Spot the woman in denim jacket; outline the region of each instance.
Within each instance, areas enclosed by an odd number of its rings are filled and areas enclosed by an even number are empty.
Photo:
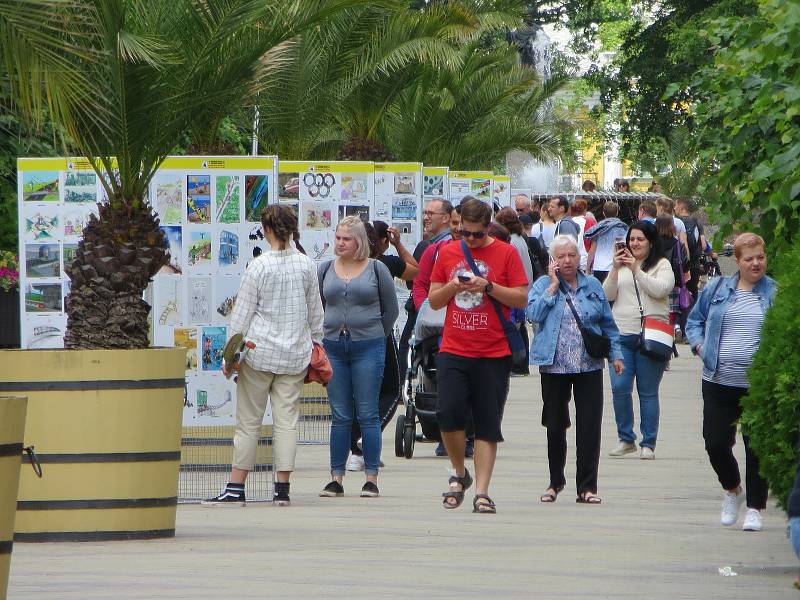
[[[622,354],[619,342],[619,333],[599,280],[579,272],[580,255],[575,237],[559,234],[551,243],[549,249],[551,260],[549,275],[540,277],[530,291],[526,317],[540,326],[530,349],[531,364],[539,365],[543,400],[542,424],[547,431],[550,484],[540,500],[549,503],[554,502],[565,484],[564,469],[566,458],[566,430],[570,425],[568,403],[572,394],[576,408],[576,424],[577,470],[576,475],[577,503],[598,504],[602,501],[597,494],[597,476],[599,459],[603,402],[603,360],[588,356],[576,321],[566,299],[568,294],[584,326],[596,333],[607,335],[611,341],[611,360],[617,374],[623,370]]]
[[[702,391],[703,399],[703,434],[710,461],[724,490],[720,521],[722,525],[734,525],[738,519],[739,509],[744,499],[738,465],[732,451],[736,438],[736,424],[742,413],[740,400],[748,391],[747,371],[759,346],[764,315],[773,303],[777,287],[775,281],[765,275],[767,263],[763,238],[746,232],[735,239],[734,251],[739,272],[729,277],[721,277],[704,289],[688,318],[687,337],[694,353],[703,359]],[[758,459],[750,447],[748,436],[743,432],[746,462],[746,499],[748,508],[743,525],[744,531],[759,531],[763,528],[761,510],[766,507],[768,484],[759,474]]]

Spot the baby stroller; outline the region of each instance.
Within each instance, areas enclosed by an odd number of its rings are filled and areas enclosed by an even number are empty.
[[[431,441],[441,441],[439,427],[436,419],[437,397],[437,388],[435,358],[439,350],[440,335],[431,335],[419,341],[414,337],[411,338],[409,354],[409,366],[402,387],[402,398],[406,414],[400,414],[396,419],[395,442],[395,455],[399,457],[412,458],[417,437],[417,422],[421,427],[424,439]]]

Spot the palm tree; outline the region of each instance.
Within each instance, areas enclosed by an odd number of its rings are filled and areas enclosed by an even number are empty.
[[[677,126],[664,137],[657,138],[650,156],[642,164],[643,168],[649,172],[658,175],[658,180],[664,193],[673,198],[696,198],[701,184],[705,180],[707,172],[707,166],[699,160],[693,145],[694,139],[690,130],[685,125]]]
[[[73,282],[67,302],[68,325],[65,343],[68,348],[146,348],[148,307],[141,296],[150,279],[167,260],[166,241],[146,199],[147,184],[185,131],[213,135],[231,107],[258,93],[266,71],[282,60],[286,41],[357,0],[70,0],[6,0],[0,4],[0,55],[20,110],[35,122],[46,105],[51,119],[63,127],[73,146],[91,161],[110,199],[86,228],[74,262],[65,269]]]
[[[560,139],[571,125],[560,119],[551,107],[552,98],[566,83],[557,77],[541,83],[532,68],[519,64],[515,49],[508,47],[484,48],[478,41],[462,45],[460,52],[461,58],[456,68],[430,69],[400,93],[388,112],[383,131],[386,146],[401,160],[418,160],[428,164],[440,164],[459,169],[477,169],[503,165],[506,153],[515,149],[527,152],[537,160],[546,161],[560,157]]]
[[[430,69],[455,69],[461,62],[459,45],[483,33],[509,26],[522,16],[510,8],[519,8],[517,0],[466,0],[432,3],[423,10],[410,9],[407,0],[388,0],[381,3],[363,3],[343,11],[320,28],[312,29],[286,44],[286,63],[277,64],[269,75],[260,98],[263,103],[260,138],[264,147],[286,159],[327,159],[335,157],[362,160],[382,160],[387,154],[380,133],[383,119],[399,94]]]

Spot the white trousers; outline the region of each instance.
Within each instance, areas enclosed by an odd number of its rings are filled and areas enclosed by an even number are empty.
[[[306,371],[296,374],[277,374],[255,370],[244,362],[238,375],[237,390],[236,424],[234,438],[234,454],[232,467],[243,470],[252,471],[256,463],[256,456],[262,423],[268,400],[272,403],[274,471],[294,471],[297,446],[297,428],[300,398]]]

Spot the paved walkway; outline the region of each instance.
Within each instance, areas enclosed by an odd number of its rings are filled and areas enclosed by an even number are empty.
[[[798,598],[791,585],[799,567],[785,535],[786,517],[770,503],[763,533],[747,533],[718,525],[721,492],[704,453],[701,434],[700,369],[697,359],[676,359],[662,386],[662,422],[656,461],[646,463],[633,456],[613,460],[606,456],[616,441],[608,378],[599,489],[604,501],[599,507],[574,503],[574,449],[570,443],[568,486],[555,505],[541,504],[538,499],[547,482],[545,434],[539,423],[541,406],[538,376],[513,379],[504,427],[507,442],[501,446],[492,494],[500,512],[495,516],[473,515],[467,504],[455,512],[440,509],[440,494],[446,487],[446,460],[433,458],[433,445],[418,443],[413,461],[393,457],[393,430],[384,435],[386,469],[382,471],[380,499],[359,499],[361,474],[350,474],[345,481],[347,496],[341,499],[318,499],[317,492],[327,481],[327,447],[301,447],[292,492],[292,508],[252,505],[242,509],[211,509],[198,506],[180,506],[176,539],[142,542],[15,544],[9,595],[14,600],[53,598],[405,598],[423,597],[701,599]],[[729,565],[738,577],[722,577],[717,570]]]

